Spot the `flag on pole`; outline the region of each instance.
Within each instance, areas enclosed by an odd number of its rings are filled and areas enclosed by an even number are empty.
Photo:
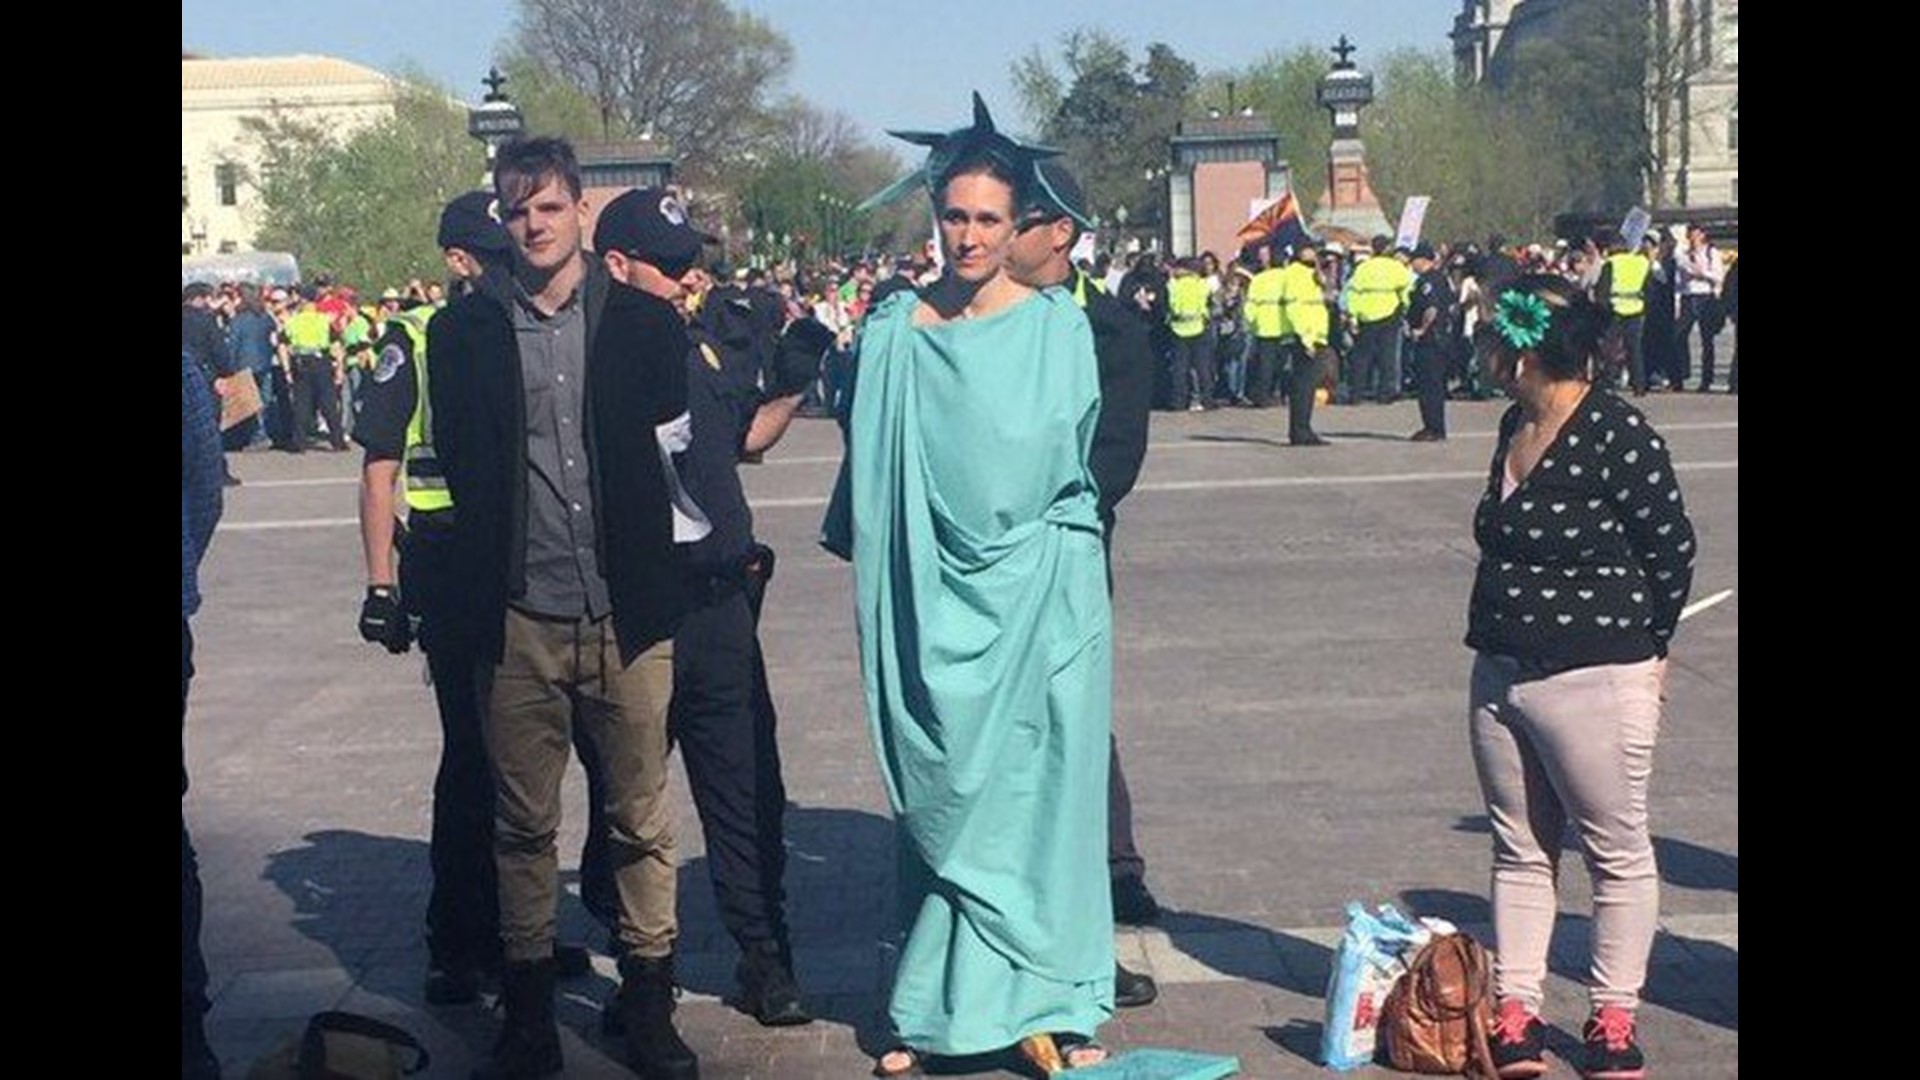
[[[1252,219],[1238,230],[1236,239],[1241,249],[1255,245],[1270,245],[1277,249],[1296,246],[1311,239],[1300,218],[1293,194],[1289,191],[1253,215]]]

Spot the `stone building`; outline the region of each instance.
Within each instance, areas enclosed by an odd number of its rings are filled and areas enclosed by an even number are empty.
[[[1645,200],[1650,206],[1672,209],[1738,206],[1738,0],[1631,0],[1647,18],[1646,106],[1650,156],[1657,166],[1646,185]],[[1452,33],[1457,75],[1464,82],[1500,82],[1515,53],[1526,41],[1565,34],[1574,8],[1594,0],[1462,0]]]
[[[215,59],[183,53],[183,157],[182,256],[252,250],[260,203],[255,178],[259,164],[259,148],[246,134],[245,121],[251,118],[266,120],[278,114],[329,126],[340,136],[393,115],[398,83],[378,71],[340,59],[318,56]]]

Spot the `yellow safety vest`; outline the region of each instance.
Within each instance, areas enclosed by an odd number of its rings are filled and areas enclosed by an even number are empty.
[[[1293,262],[1280,272],[1282,305],[1288,332],[1300,339],[1302,344],[1309,349],[1316,349],[1326,344],[1329,330],[1329,316],[1322,287],[1313,268],[1303,263]]]
[[[1406,305],[1412,284],[1412,273],[1396,259],[1387,255],[1375,255],[1362,262],[1354,270],[1349,289],[1351,312],[1361,324],[1371,324],[1391,318]]]
[[[416,404],[408,423],[402,471],[405,501],[411,511],[444,511],[452,508],[453,500],[431,442],[431,422],[426,341],[426,327],[436,310],[425,306],[396,313],[391,320],[404,328],[410,344],[417,391]]]
[[[1650,260],[1644,255],[1633,251],[1609,255],[1605,261],[1610,270],[1610,304],[1614,313],[1623,318],[1642,315],[1645,310],[1644,286],[1651,269]]]
[[[292,352],[304,354],[317,354],[326,352],[331,340],[331,325],[326,315],[311,307],[307,307],[287,319],[282,331]]]
[[[1173,278],[1169,284],[1169,320],[1174,336],[1182,338],[1198,337],[1205,332],[1208,294],[1205,281],[1197,276],[1188,275]]]
[[[1285,313],[1282,304],[1284,268],[1270,267],[1255,275],[1248,284],[1244,302],[1246,317],[1254,337],[1262,339],[1278,339],[1287,333]]]

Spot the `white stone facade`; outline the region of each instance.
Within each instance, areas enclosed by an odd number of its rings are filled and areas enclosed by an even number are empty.
[[[270,58],[210,59],[183,57],[183,256],[252,249],[261,202],[255,179],[259,162],[257,146],[246,135],[243,121],[249,118],[269,119],[277,111],[331,127],[340,136],[393,115],[397,83],[380,72],[339,59],[314,55]]]
[[[1649,148],[1660,169],[1645,196],[1649,205],[1672,208],[1737,206],[1738,0],[1645,0],[1649,39],[1647,80]],[[1462,0],[1452,35],[1458,77],[1472,83],[1496,75],[1505,56],[1530,36],[1563,33],[1574,0]]]

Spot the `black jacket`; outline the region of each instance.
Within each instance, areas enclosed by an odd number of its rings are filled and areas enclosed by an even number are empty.
[[[1095,429],[1090,465],[1099,490],[1098,508],[1109,536],[1113,530],[1115,505],[1130,492],[1140,471],[1146,451],[1154,381],[1153,360],[1145,323],[1119,300],[1095,288],[1090,281],[1083,287],[1086,298],[1086,313],[1094,335],[1102,405]],[[1072,291],[1077,283],[1072,279],[1062,285]]]
[[[233,374],[236,368],[224,329],[213,312],[207,309],[183,305],[183,350],[192,356],[209,380]]]
[[[629,662],[649,645],[671,636],[687,603],[687,580],[681,554],[675,549],[668,490],[655,427],[687,412],[687,337],[681,317],[666,302],[612,282],[599,261],[590,258],[584,288],[587,345],[584,432],[593,491],[597,562],[607,582],[623,659]],[[472,620],[481,654],[497,662],[502,654],[505,610],[514,593],[524,590],[528,491],[524,385],[511,314],[498,299],[476,292],[455,301],[430,322],[428,334],[432,439],[455,503],[456,556],[469,584],[460,616]]]

